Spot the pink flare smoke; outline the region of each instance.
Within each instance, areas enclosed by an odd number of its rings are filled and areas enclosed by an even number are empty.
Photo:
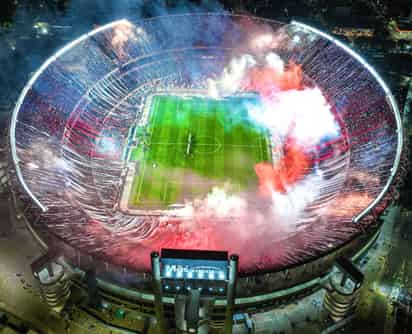
[[[282,193],[286,192],[287,188],[301,179],[305,175],[311,164],[310,159],[299,145],[292,143],[290,143],[284,146],[284,154],[278,163],[272,165],[271,163],[265,162],[258,163],[255,167],[255,171],[259,181],[259,190],[261,195],[265,197],[270,197],[273,191],[282,192]]]
[[[254,67],[249,70],[245,77],[242,85],[244,90],[257,92],[264,98],[268,98],[273,97],[273,95],[280,91],[285,91],[294,89],[299,90],[303,89],[303,74],[301,66],[291,63],[290,62],[286,69],[279,69],[268,66],[258,67]]]

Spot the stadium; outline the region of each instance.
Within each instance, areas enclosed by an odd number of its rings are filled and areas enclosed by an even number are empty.
[[[402,129],[399,111],[393,96],[380,76],[357,53],[325,33],[300,22],[285,23],[241,15],[215,14],[189,14],[158,17],[134,22],[123,20],[99,27],[65,46],[45,62],[24,88],[13,114],[10,129],[10,141],[15,203],[33,234],[44,248],[61,251],[70,266],[80,273],[95,269],[101,287],[113,303],[133,303],[135,311],[153,313],[150,252],[168,249],[226,251],[239,257],[236,309],[257,312],[319,288],[322,278],[329,273],[336,258],[340,256],[356,257],[374,241],[379,232],[380,216],[394,198],[393,191],[402,150]],[[213,312],[217,325],[225,305],[223,299]],[[166,313],[171,317],[173,300],[168,298]]]

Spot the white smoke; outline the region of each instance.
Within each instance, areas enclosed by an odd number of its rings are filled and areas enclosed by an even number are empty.
[[[214,98],[218,98],[230,95],[239,92],[241,88],[241,84],[247,73],[248,69],[249,69],[257,65],[257,63],[254,57],[248,54],[246,54],[239,57],[232,59],[227,67],[223,71],[222,75],[216,79],[209,78],[207,81],[208,91],[208,95]]]
[[[244,215],[247,209],[247,201],[242,197],[238,195],[230,194],[223,188],[219,187],[214,187],[210,193],[206,197],[203,203],[203,208],[202,208],[205,212],[212,213],[215,217],[219,218],[223,218],[227,217],[234,216]]]
[[[339,127],[330,109],[330,105],[327,102],[320,89],[316,88],[307,88],[303,90],[294,90],[280,91],[269,99],[263,99],[260,105],[249,104],[248,108],[249,116],[260,124],[271,130],[271,132],[283,137],[289,134],[303,146],[312,146],[318,144],[323,137],[336,137],[339,133]]]
[[[311,203],[316,200],[320,193],[321,185],[323,181],[322,177],[318,175],[311,175],[289,187],[285,193],[281,193],[274,191],[272,193],[272,209],[273,217],[276,217],[276,221],[282,224],[286,228],[293,228],[298,222],[306,207]]]

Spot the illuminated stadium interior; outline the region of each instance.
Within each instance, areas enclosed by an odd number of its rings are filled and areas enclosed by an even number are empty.
[[[128,162],[120,208],[124,202],[126,211],[132,213],[133,209],[143,215],[146,209],[155,209],[184,207],[185,200],[204,197],[214,188],[224,188],[227,192],[238,193],[249,188],[253,192],[257,187],[257,179],[254,175],[254,166],[258,163],[272,161],[268,131],[264,128],[255,126],[248,118],[247,104],[256,103],[254,99],[238,97],[219,99],[207,99],[203,97],[155,95],[149,98],[148,116],[144,115],[129,133],[125,156]]]
[[[220,14],[194,14],[160,17],[134,22],[122,20],[98,28],[74,41],[56,53],[35,74],[25,88],[14,111],[11,129],[11,146],[15,169],[16,195],[24,205],[27,218],[42,238],[64,252],[74,265],[80,268],[105,263],[103,271],[117,272],[110,279],[129,285],[119,278],[123,273],[150,272],[150,252],[164,248],[219,250],[239,254],[241,275],[246,276],[275,272],[312,262],[352,242],[365,232],[389,202],[388,193],[399,163],[402,141],[399,111],[389,90],[377,73],[349,48],[325,34],[298,22],[288,24],[251,17]],[[326,267],[318,266],[304,279],[316,277]]]

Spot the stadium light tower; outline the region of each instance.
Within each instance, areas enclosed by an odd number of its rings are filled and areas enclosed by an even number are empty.
[[[162,249],[161,256],[156,252],[152,253],[152,262],[153,284],[155,296],[155,307],[159,330],[167,332],[162,300],[163,294],[173,296],[175,300],[175,309],[176,327],[179,333],[209,333],[210,310],[216,298],[226,297],[226,309],[224,329],[224,333],[231,334],[232,333],[238,264],[238,255],[231,255],[229,260],[227,252],[215,251]]]
[[[239,257],[236,255],[231,255],[230,259],[229,268],[229,277],[227,297],[227,304],[225,320],[225,334],[231,334],[233,327],[233,319],[235,300],[236,287],[238,267]]]
[[[358,301],[359,300],[360,292],[364,279],[364,275],[356,266],[352,261],[345,257],[339,257],[336,262],[333,274],[330,276],[326,294],[324,300],[324,307],[332,320],[338,322],[353,314]]]
[[[163,298],[161,282],[160,269],[160,261],[158,252],[152,252],[151,256],[152,274],[153,287],[155,300],[155,309],[156,317],[158,328],[161,333],[166,333],[166,326],[164,312],[163,303],[162,298]]]

